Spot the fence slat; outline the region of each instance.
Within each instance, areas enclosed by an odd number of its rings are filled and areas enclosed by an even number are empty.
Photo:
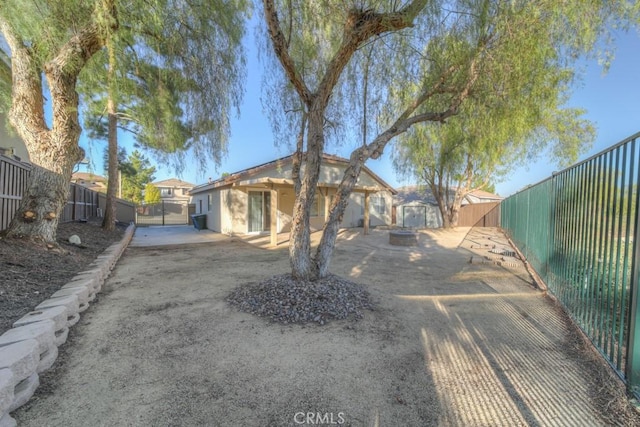
[[[20,162],[0,154],[0,231],[7,229],[13,217],[18,208],[28,184],[29,174],[31,167],[28,163]],[[69,196],[61,214],[60,221],[65,222],[97,216],[99,205],[99,193],[74,183],[70,183]],[[122,221],[129,222],[135,218],[135,206],[131,203],[117,198],[117,218],[122,218]]]

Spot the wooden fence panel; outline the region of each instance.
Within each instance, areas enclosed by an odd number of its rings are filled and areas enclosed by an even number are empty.
[[[465,205],[460,208],[459,215],[458,226],[495,227],[500,227],[500,202],[492,202],[490,203],[478,203]]]
[[[17,210],[28,182],[28,177],[30,169],[29,165],[0,154],[0,230],[7,229],[14,215]]]
[[[28,184],[28,178],[32,166],[0,154],[0,231],[5,230],[9,225],[18,208]],[[60,222],[67,222],[99,216],[100,201],[101,193],[71,182],[68,198],[60,217]],[[116,215],[119,221],[130,222],[135,219],[135,205],[124,200],[116,199]]]

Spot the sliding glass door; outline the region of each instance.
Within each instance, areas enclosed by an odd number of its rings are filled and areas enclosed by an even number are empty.
[[[249,191],[248,204],[248,232],[261,232],[270,230],[271,216],[271,198],[270,192],[254,191]]]

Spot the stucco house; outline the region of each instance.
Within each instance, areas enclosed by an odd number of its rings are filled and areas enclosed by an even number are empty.
[[[411,185],[398,188],[393,200],[394,224],[402,227],[413,228],[440,228],[443,224],[442,216],[439,210],[437,202],[430,189],[425,186]],[[461,206],[465,206],[486,203],[493,203],[502,201],[503,197],[481,190],[475,190],[465,196],[462,201]]]
[[[196,213],[207,214],[207,228],[227,234],[270,233],[273,245],[277,234],[290,231],[295,196],[291,175],[292,155],[240,171],[195,187],[191,190],[192,202],[196,207]],[[392,196],[397,192],[367,167],[363,167],[361,174],[351,196],[343,217],[341,228],[364,226],[365,216],[369,217],[369,225],[391,225]],[[318,187],[311,211],[311,227],[316,230],[322,228],[329,211],[330,204],[348,164],[347,160],[336,156],[325,154],[321,166]],[[365,205],[369,206],[368,215],[365,214]]]
[[[189,191],[194,187],[194,184],[174,178],[168,179],[151,183],[160,190],[161,199],[166,202],[177,202],[188,203],[190,199]]]
[[[107,193],[107,178],[92,173],[78,172],[74,172],[72,175],[71,182],[82,186],[91,190],[103,193]]]
[[[21,138],[14,132],[10,132],[7,128],[7,123],[6,116],[0,113],[0,155],[3,155],[18,161],[29,162],[29,156],[25,145]]]

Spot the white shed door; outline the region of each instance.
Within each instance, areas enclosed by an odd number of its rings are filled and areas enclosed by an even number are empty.
[[[402,224],[403,227],[420,228],[426,228],[426,206],[416,205],[418,206],[401,206],[403,219]]]

